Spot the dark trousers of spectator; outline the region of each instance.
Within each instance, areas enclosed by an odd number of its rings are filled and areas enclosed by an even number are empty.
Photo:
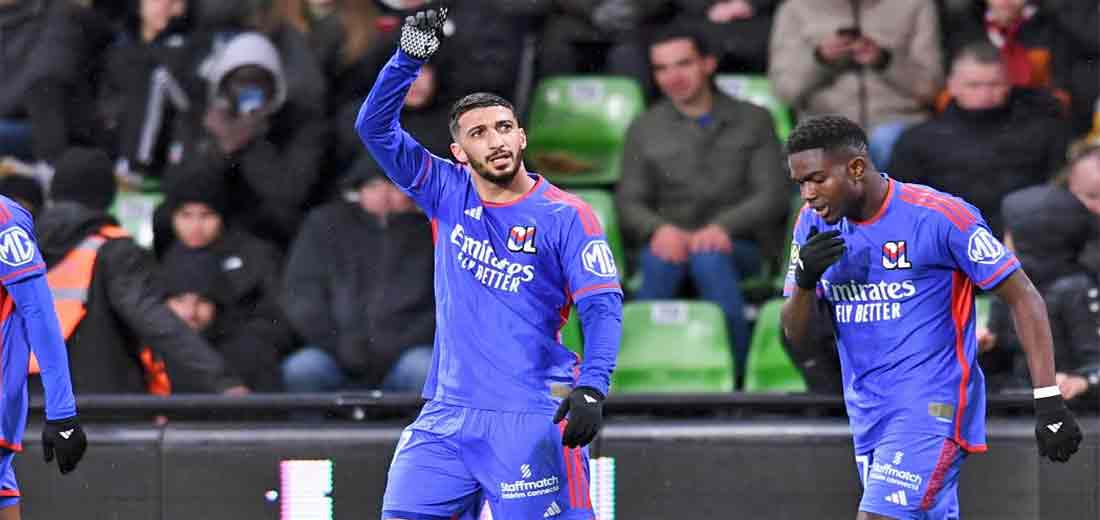
[[[758,270],[761,262],[758,248],[754,243],[735,239],[733,250],[730,254],[716,252],[691,254],[686,263],[671,263],[657,257],[647,247],[641,254],[642,285],[635,296],[639,300],[655,300],[677,298],[685,282],[689,277],[702,299],[715,303],[721,308],[726,318],[728,332],[734,351],[734,360],[739,389],[744,378],[749,340],[749,328],[744,316],[744,301],[740,285],[742,279]]]
[[[26,161],[32,159],[31,132],[31,128],[28,121],[20,119],[0,119],[0,157],[7,156],[12,156]]]

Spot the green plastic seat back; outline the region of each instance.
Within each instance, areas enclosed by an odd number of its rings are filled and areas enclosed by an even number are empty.
[[[750,392],[807,392],[805,380],[786,352],[780,338],[781,330],[780,312],[784,299],[777,298],[768,301],[759,311],[754,329],[746,364],[745,391]]]
[[[648,392],[727,392],[733,391],[734,369],[724,316],[720,308],[710,302],[670,300],[631,302],[624,305],[623,336],[617,367],[612,377],[614,391],[627,393]]]
[[[627,77],[605,76],[558,76],[543,79],[536,89],[528,123],[525,126],[528,137],[527,159],[532,170],[545,175],[555,183],[564,186],[612,184],[619,179],[622,148],[626,132],[634,118],[645,109],[644,93],[637,81]]]
[[[752,103],[767,109],[771,113],[779,140],[785,141],[792,128],[792,118],[790,109],[774,95],[770,82],[766,76],[731,74],[717,75],[715,82],[719,90],[731,97]]]
[[[133,191],[119,191],[116,195],[114,202],[108,212],[117,219],[122,227],[128,232],[136,243],[144,248],[151,249],[153,242],[153,214],[155,209],[164,200],[164,195],[158,191],[143,192]]]

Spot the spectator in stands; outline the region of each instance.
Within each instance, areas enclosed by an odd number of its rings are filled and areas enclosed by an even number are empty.
[[[540,76],[585,73],[600,73],[635,77],[644,85],[650,85],[644,35],[655,28],[667,4],[666,0],[553,0],[554,8],[547,19],[542,38],[539,58]]]
[[[94,77],[100,64],[99,55],[110,40],[111,31],[108,23],[95,12],[67,0],[44,0],[28,1],[4,0],[0,3],[0,110],[0,156],[14,155],[26,160],[53,162],[70,145],[98,145],[102,131],[94,109]]]
[[[272,245],[235,226],[228,216],[228,196],[222,179],[195,174],[182,181],[169,184],[166,188],[165,212],[170,216],[174,241],[160,256],[165,259],[173,255],[185,255],[187,251],[205,251],[216,257],[222,271],[224,314],[239,334],[255,341],[256,352],[235,354],[238,358],[242,355],[252,355],[258,360],[273,362],[292,349],[294,332],[280,305],[283,255]],[[249,384],[258,380],[263,383],[255,390],[273,390],[280,379],[277,366],[267,363],[265,370],[274,366],[274,370],[249,372],[256,377],[240,372]]]
[[[45,195],[41,185],[37,180],[31,178],[20,176],[11,175],[0,178],[0,194],[8,197],[15,201],[32,214],[32,218],[36,218],[43,208],[45,200]]]
[[[719,305],[725,311],[736,355],[738,374],[742,374],[750,336],[743,315],[740,281],[759,267],[759,240],[779,235],[777,225],[789,204],[779,143],[770,114],[765,109],[729,97],[715,90],[712,80],[717,61],[701,37],[687,29],[672,27],[657,35],[649,49],[655,80],[664,98],[632,123],[623,149],[622,178],[616,190],[622,228],[629,239],[642,244],[640,261],[643,280],[637,298],[660,299],[677,297],[685,277],[690,277],[702,297]]]
[[[230,39],[217,53],[210,66],[207,104],[180,143],[180,164],[175,165],[165,174],[168,182],[182,184],[197,176],[219,177],[229,184],[229,218],[246,230],[285,249],[295,232],[311,191],[318,182],[326,135],[324,121],[320,114],[289,102],[286,78],[277,50],[268,39],[257,33],[242,33]]]
[[[154,268],[147,252],[136,245],[106,212],[116,194],[112,163],[103,151],[77,148],[65,152],[58,161],[50,189],[52,204],[39,216],[36,225],[40,248],[48,268],[48,279],[67,344],[74,390],[80,393],[142,393],[146,390],[145,374],[139,353],[146,345],[165,362],[174,385],[180,391],[238,394],[247,392],[240,379],[229,370],[224,359],[164,306],[154,280]]]
[[[442,157],[449,156],[452,137],[446,125],[441,125],[440,121],[448,120],[450,107],[441,99],[441,83],[443,76],[433,64],[424,64],[406,96],[401,116],[401,125],[431,152]],[[337,132],[338,155],[351,158],[349,171],[344,177],[359,178],[381,174],[376,163],[365,148],[356,132]],[[348,129],[353,127],[361,105],[362,99],[345,106],[338,118],[345,123],[338,128]]]
[[[120,19],[111,45],[104,53],[104,70],[99,82],[98,107],[110,140],[107,149],[123,161],[120,171],[140,175],[146,173],[158,175],[163,167],[172,122],[183,118],[192,103],[188,92],[197,90],[190,53],[194,14],[186,0],[132,0],[112,6]]]
[[[835,113],[860,123],[869,133],[871,158],[877,164],[887,164],[894,143],[907,126],[926,119],[943,78],[941,44],[937,11],[934,2],[904,0],[789,0],[779,7],[772,32],[768,74],[777,96],[803,117]]]
[[[1089,8],[1074,0],[1052,0],[1043,2],[1028,0],[988,0],[973,3],[968,16],[960,18],[949,34],[949,43],[953,54],[969,43],[977,41],[988,41],[1000,50],[1010,85],[1035,89],[1050,89],[1069,109],[1070,93],[1070,76],[1079,50],[1076,44],[1091,40],[1094,54],[1097,40],[1100,36],[1092,34],[1082,42],[1076,41],[1073,33],[1083,31],[1096,33],[1096,17],[1092,16],[1092,26],[1087,25]],[[1091,11],[1096,12],[1096,2],[1092,2]],[[1083,9],[1074,12],[1074,3]],[[1091,70],[1096,73],[1095,63]]]
[[[1100,3],[1093,0],[1046,0],[1047,5],[1051,5],[1055,21],[1067,43],[1068,78],[1061,83],[1069,90],[1071,98],[1070,116],[1074,135],[1081,135],[1087,132],[1092,122],[1095,104],[1100,101],[1100,33],[1097,29],[1100,25]]]
[[[537,35],[544,17],[552,11],[554,0],[464,0],[460,9],[450,10],[448,18],[448,40],[433,59],[446,78],[446,90],[440,94],[447,105],[471,92],[492,92],[515,101],[521,113],[534,81]],[[388,59],[391,46],[387,46],[384,54]],[[565,68],[573,64],[556,64]],[[544,64],[548,68],[554,65]]]
[[[1055,342],[1055,357],[1059,385],[1066,400],[1100,389],[1100,268],[1100,146],[1096,144],[1080,148],[1063,176],[1056,183],[1019,190],[1007,196],[1004,203],[1005,221],[1012,246],[1046,300]],[[989,332],[984,337],[983,348],[991,351],[983,355],[983,368],[990,367],[995,378],[1006,382],[1002,386],[1025,386],[1024,374],[1026,362],[1018,349],[1018,340],[1012,331],[1011,318],[1005,309],[994,305]]]
[[[953,98],[944,112],[932,120],[907,130],[897,144],[888,172],[900,180],[925,184],[956,195],[977,206],[998,237],[1002,231],[1000,204],[1004,196],[1014,190],[1044,182],[1057,172],[1064,161],[1068,138],[1059,103],[1046,91],[1010,87],[999,49],[986,42],[976,42],[960,51],[953,62],[947,88]]]
[[[246,385],[254,391],[274,392],[282,390],[279,353],[265,334],[256,334],[256,327],[249,325],[249,309],[240,309],[234,294],[233,271],[224,272],[225,260],[210,249],[193,249],[182,247],[171,249],[163,260],[159,273],[164,302],[171,311],[219,352],[235,373],[239,374]]]
[[[331,391],[348,388],[374,388],[402,392],[420,391],[431,362],[435,320],[432,279],[433,251],[430,224],[409,199],[379,173],[362,170],[364,176],[356,178],[357,200],[331,203],[312,211],[292,249],[285,277],[286,313],[308,345],[284,361],[284,374],[287,390],[299,392]],[[354,237],[338,241],[333,237]]]
[[[676,24],[701,27],[718,60],[718,71],[726,73],[744,73],[762,74],[767,72],[768,47],[774,13],[781,0],[672,0],[680,12]]]

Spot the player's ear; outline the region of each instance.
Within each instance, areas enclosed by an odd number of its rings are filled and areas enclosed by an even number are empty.
[[[527,138],[526,133],[524,128],[518,127],[520,134],[521,139],[520,142],[520,150],[526,150],[527,146]]]
[[[861,155],[857,155],[849,160],[847,167],[849,174],[853,180],[861,180],[866,172],[867,162],[865,157]]]
[[[450,145],[450,150],[452,154],[459,163],[467,164],[468,160],[468,156],[459,144],[452,142]]]

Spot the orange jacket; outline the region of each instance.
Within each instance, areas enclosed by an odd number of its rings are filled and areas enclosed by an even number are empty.
[[[108,240],[129,237],[128,233],[122,228],[115,226],[103,226],[94,234],[87,237],[74,248],[57,264],[47,272],[47,281],[53,296],[56,315],[59,321],[63,337],[68,340],[87,313],[86,306],[98,251]],[[145,371],[148,392],[152,394],[169,395],[171,386],[163,362],[147,346],[138,354]],[[38,373],[40,369],[33,353],[30,358],[29,373]]]

